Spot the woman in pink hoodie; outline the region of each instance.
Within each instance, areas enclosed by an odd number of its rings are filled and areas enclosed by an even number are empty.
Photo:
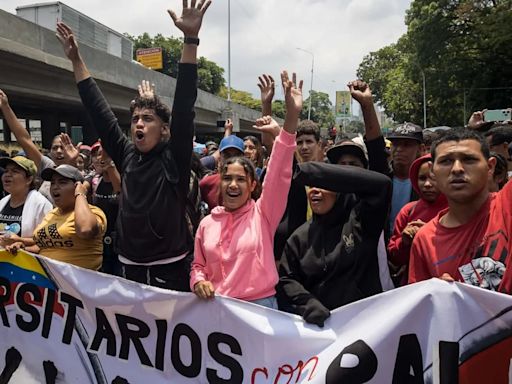
[[[204,299],[213,298],[215,293],[248,301],[276,309],[275,288],[278,278],[273,251],[273,242],[274,234],[285,210],[292,173],[292,161],[295,148],[295,134],[302,105],[302,80],[297,88],[295,73],[292,80],[288,80],[288,75],[285,70],[281,75],[285,95],[286,115],[284,124],[274,144],[260,198],[254,202],[258,188],[258,182],[253,165],[249,159],[242,157],[230,158],[221,169],[220,191],[224,205],[215,207],[210,214],[202,220],[197,231],[195,241],[194,259],[191,269],[190,287],[197,296]],[[268,116],[257,121],[257,127],[263,131],[274,131],[278,124]]]
[[[411,166],[409,173],[410,180],[415,191],[421,198],[417,201],[410,202],[403,207],[398,214],[395,221],[393,233],[388,244],[388,257],[391,262],[403,272],[403,278],[400,285],[405,285],[407,282],[409,258],[412,242],[417,232],[424,224],[432,219],[443,209],[447,208],[447,201],[445,196],[438,191],[430,175],[430,168],[429,163],[432,159],[430,153],[415,160]]]

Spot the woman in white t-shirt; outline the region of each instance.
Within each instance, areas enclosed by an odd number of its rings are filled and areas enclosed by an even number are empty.
[[[22,156],[17,156],[13,158],[0,158],[0,167],[4,168],[4,172],[2,175],[2,182],[4,190],[10,194],[0,200],[0,245],[4,247],[16,241],[21,241],[28,245],[33,243],[32,234],[37,225],[41,222],[47,213],[53,208],[51,203],[41,194],[34,190],[34,180],[37,170],[34,162]]]

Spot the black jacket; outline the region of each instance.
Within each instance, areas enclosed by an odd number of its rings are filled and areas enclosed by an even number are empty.
[[[331,310],[382,291],[379,276],[377,246],[379,238],[384,226],[390,200],[391,182],[389,178],[378,173],[355,167],[311,162],[299,165],[293,180],[303,185],[314,186],[333,191],[339,192],[335,205],[327,214],[320,216],[314,215],[312,222],[306,222],[294,232],[288,240],[281,259],[279,288],[288,298],[294,310],[303,316],[312,310],[312,306],[322,305]]]
[[[373,171],[378,172],[387,176],[393,181],[394,174],[393,170],[387,159],[387,155],[385,149],[385,140],[383,136],[382,136],[370,141],[364,141],[367,148],[369,160],[369,169]],[[388,243],[392,233],[389,225],[385,225],[384,230],[386,244]],[[419,197],[414,188],[411,188],[411,192],[409,198],[409,202],[418,200]],[[389,221],[391,206],[390,204],[386,221]],[[390,197],[390,203],[392,198],[392,191]]]
[[[290,235],[307,220],[307,200],[306,191],[304,185],[292,179],[288,196],[286,209],[280,222],[274,237],[274,256],[276,260],[280,259],[286,243]],[[298,168],[298,164],[294,157],[293,164],[293,169],[295,172]]]
[[[118,239],[116,252],[129,260],[140,263],[151,262],[180,255],[193,250],[193,240],[187,225],[185,216],[194,130],[194,106],[197,95],[197,66],[193,64],[180,64],[174,100],[170,130],[172,138],[167,143],[161,142],[147,154],[140,153],[121,131],[116,118],[101,92],[92,78],[80,82],[78,86],[82,102],[90,116],[98,132],[104,147],[115,163],[122,175],[122,188],[117,226]]]

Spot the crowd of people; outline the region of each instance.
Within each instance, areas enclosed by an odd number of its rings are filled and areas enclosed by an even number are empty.
[[[100,137],[92,146],[74,145],[66,134],[55,136],[47,157],[33,142],[27,130],[20,125],[5,93],[0,91],[0,112],[23,149],[23,155],[0,158],[4,196],[0,201],[0,245],[14,254],[21,248],[60,261],[166,289],[193,292],[204,301],[222,295],[301,315],[306,322],[323,326],[331,310],[390,289],[435,277],[451,282],[457,281],[512,295],[512,272],[508,272],[512,250],[512,186],[507,182],[512,173],[512,125],[508,122],[485,122],[483,111],[474,112],[466,127],[426,133],[416,124],[404,122],[384,138],[376,113],[370,87],[360,79],[347,84],[352,96],[360,105],[365,125],[365,136],[350,139],[341,135],[332,144],[320,136],[318,125],[312,121],[299,121],[303,98],[302,85],[294,73],[281,72],[281,81],[285,97],[286,114],[282,128],[271,116],[276,81],[268,74],[259,77],[262,115],[253,125],[262,136],[234,136],[232,121],[226,120],[224,137],[218,144],[212,140],[194,151],[194,106],[197,96],[197,49],[201,24],[211,0],[185,2],[182,15],[168,11],[176,27],[183,32],[184,40],[172,109],[165,105],[148,82],[142,81],[137,97],[130,103],[131,121],[130,137],[126,136],[83,60],[73,33],[66,24],[57,23],[57,36],[72,67],[81,101]]]

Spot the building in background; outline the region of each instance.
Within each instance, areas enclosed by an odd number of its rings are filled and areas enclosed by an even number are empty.
[[[100,23],[61,2],[50,2],[16,7],[17,16],[51,30],[55,31],[57,21],[61,21],[68,25],[74,32],[78,40],[78,42],[103,51],[126,60],[132,60],[133,54],[133,45],[132,41],[123,35]]]

